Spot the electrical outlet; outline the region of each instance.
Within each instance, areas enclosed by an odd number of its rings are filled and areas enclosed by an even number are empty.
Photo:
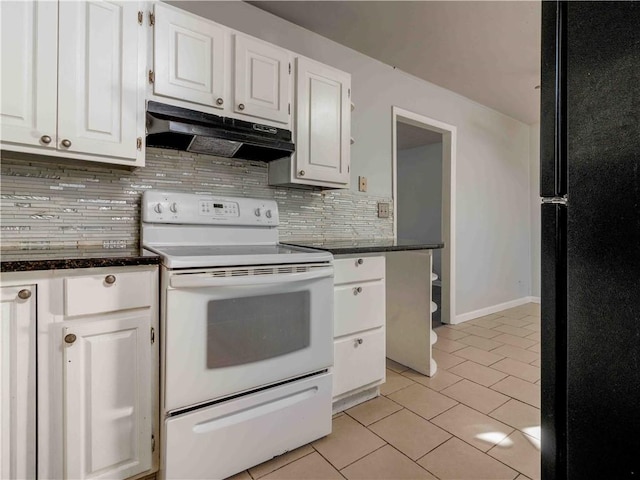
[[[362,176],[359,176],[359,191],[362,192],[366,192],[367,190],[367,178]]]
[[[389,218],[389,203],[382,202],[378,202],[378,217],[381,218]]]

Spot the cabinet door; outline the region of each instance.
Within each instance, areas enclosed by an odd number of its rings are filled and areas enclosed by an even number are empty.
[[[225,46],[227,31],[214,23],[174,8],[161,4],[156,4],[154,8],[155,15],[154,38],[154,94],[164,96],[223,109],[226,98]]]
[[[315,180],[345,184],[349,184],[350,140],[350,75],[305,58],[298,58],[296,72],[296,168],[295,177],[304,180]]]
[[[1,18],[1,105],[0,110],[3,148],[10,148],[10,144],[24,144],[54,150],[56,146],[57,59],[57,2],[10,1],[0,3]]]
[[[0,478],[7,479],[35,478],[36,466],[36,348],[36,332],[35,285],[0,288],[1,301],[0,334]]]
[[[123,479],[151,469],[151,442],[152,424],[150,363],[151,359],[150,320],[149,310],[114,318],[85,321],[81,323],[69,322],[71,325],[63,329],[64,369],[64,404],[65,422],[64,426],[65,478],[82,479],[98,477],[102,478]]]
[[[234,112],[281,123],[288,124],[290,119],[289,111],[290,93],[290,61],[289,52],[267,43],[235,34],[235,94]]]
[[[95,1],[69,2],[59,2],[59,86],[58,117],[58,150],[90,154],[135,161],[139,151],[137,137],[142,139],[144,126],[144,69],[144,53],[143,27],[138,22],[138,2]]]

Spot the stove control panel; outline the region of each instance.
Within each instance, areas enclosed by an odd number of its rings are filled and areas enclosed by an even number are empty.
[[[156,223],[210,225],[240,225],[276,227],[279,222],[277,203],[273,200],[237,197],[219,197],[171,192],[152,191],[144,191],[141,204],[141,215],[143,223]]]

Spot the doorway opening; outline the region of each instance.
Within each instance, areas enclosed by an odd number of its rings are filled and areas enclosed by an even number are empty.
[[[429,243],[444,242],[445,248],[432,251],[433,272],[438,275],[432,294],[440,312],[433,315],[434,326],[444,323],[455,324],[455,166],[456,127],[397,107],[392,107],[392,190],[394,210],[394,235],[396,240]]]

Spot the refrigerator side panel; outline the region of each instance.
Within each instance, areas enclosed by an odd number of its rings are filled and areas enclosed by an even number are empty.
[[[541,371],[542,385],[541,391],[542,463],[542,480],[560,480],[566,478],[566,361],[566,315],[567,311],[566,300],[567,285],[566,242],[566,206],[554,204],[543,204],[541,208],[541,230],[542,234],[541,247],[541,349],[542,367]]]
[[[556,197],[566,194],[566,163],[564,126],[565,102],[564,75],[565,3],[557,1],[543,1],[542,6],[541,58],[541,101],[540,154],[540,194],[544,197]]]
[[[568,51],[567,77],[569,202],[567,222],[568,302],[568,478],[637,478],[640,474],[640,2],[569,2],[567,11]]]

